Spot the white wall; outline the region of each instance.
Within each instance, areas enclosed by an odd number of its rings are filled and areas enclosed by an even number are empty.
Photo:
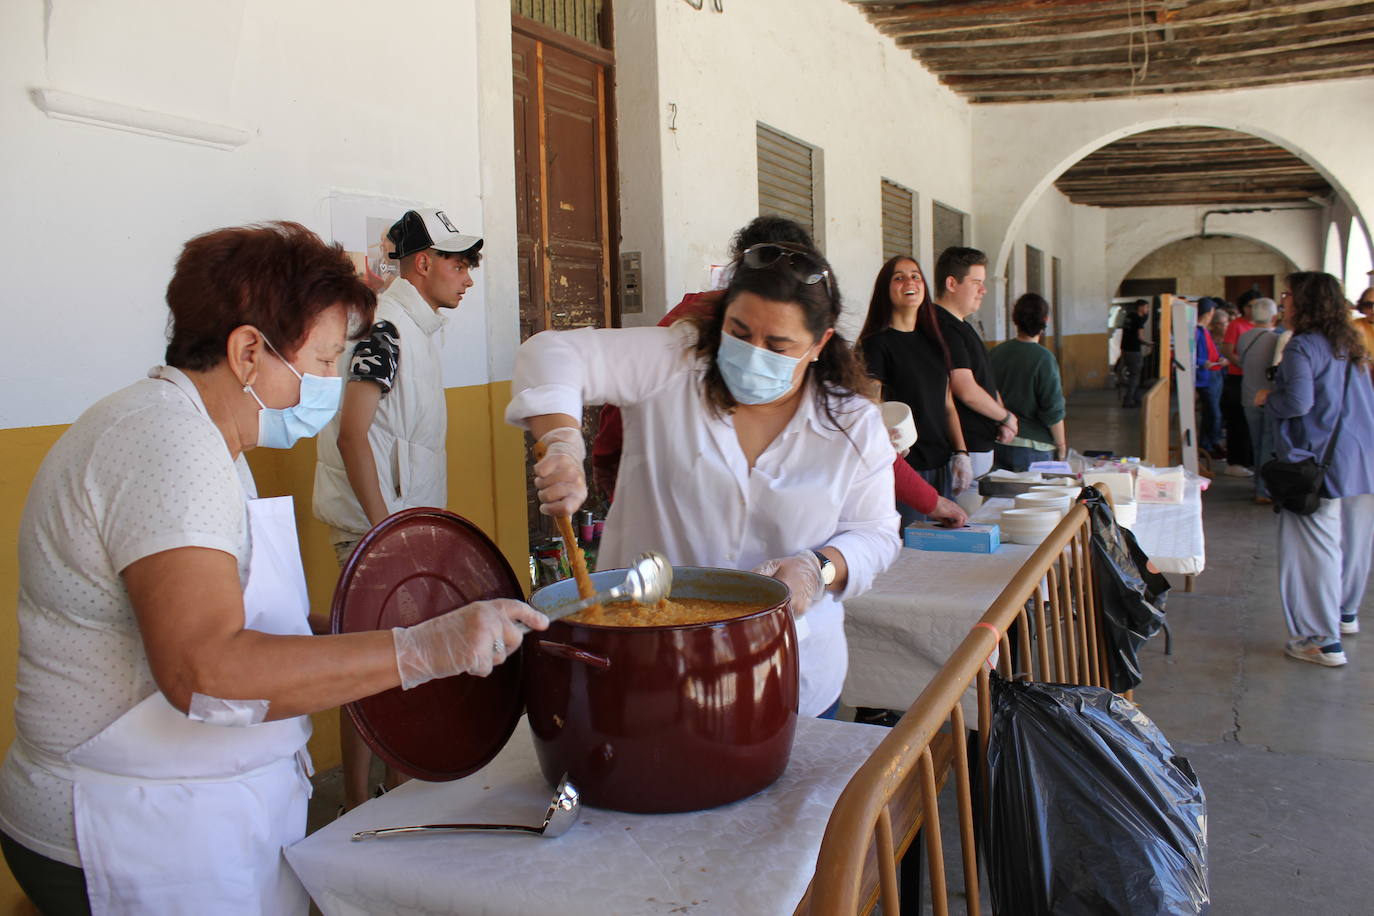
[[[723,263],[732,233],[758,214],[755,122],[762,122],[823,150],[824,222],[820,239],[836,271],[847,306],[841,329],[850,337],[859,329],[881,258],[880,180],[886,177],[920,193],[923,264],[930,270],[931,198],[973,213],[968,106],[869,24],[858,9],[835,0],[797,0],[787,3],[727,3],[723,14],[675,1],[655,3],[652,43],[646,39],[648,15],[626,1],[617,5],[623,250],[652,250],[661,231],[664,256],[662,281],[646,282],[645,315],[625,323],[653,323],[685,293],[706,287],[710,263]],[[653,114],[653,128],[629,120],[631,113]],[[637,42],[626,41],[626,22],[635,18]],[[656,208],[661,187],[662,218],[645,217]],[[676,105],[676,130],[670,129],[671,105]],[[647,78],[656,71],[657,87]],[[657,58],[656,70],[645,62]]]
[[[977,240],[1001,266],[1038,199],[1064,170],[1092,151],[1127,134],[1163,127],[1201,125],[1245,131],[1285,147],[1321,171],[1358,214],[1374,212],[1374,170],[1369,169],[1370,149],[1374,149],[1374,118],[1367,117],[1374,103],[1374,79],[1316,82],[1268,88],[1106,100],[974,106],[972,116],[976,209],[979,218]]]
[[[166,314],[163,295],[173,261],[186,238],[209,229],[269,219],[293,219],[328,237],[332,188],[442,205],[460,226],[480,226],[487,208],[500,218],[479,281],[445,332],[445,382],[453,387],[489,381],[487,335],[493,327],[503,345],[515,335],[513,185],[501,172],[513,159],[500,135],[481,141],[479,123],[511,133],[508,5],[499,0],[414,0],[401,13],[358,0],[79,0],[10,0],[0,5],[0,194],[7,217],[0,226],[0,245],[15,257],[6,316],[10,339],[23,340],[0,366],[0,382],[9,393],[0,410],[0,428],[69,422],[92,401],[140,376],[161,359]],[[48,118],[28,96],[36,88],[51,88],[249,130],[247,143],[229,151]],[[491,36],[506,32],[505,49],[478,39],[479,25]],[[493,359],[491,368],[508,375],[508,360]]]
[[[1103,332],[1105,319],[1105,300],[1102,293],[1103,259],[1103,231],[1106,213],[1103,209],[1072,204],[1063,194],[1051,187],[1032,207],[1008,255],[1013,267],[1012,301],[1027,290],[1025,255],[1025,245],[1032,245],[1044,253],[1044,295],[1049,299],[1052,289],[1052,258],[1059,257],[1062,263],[1058,325],[1049,332],[1067,335]],[[982,309],[985,335],[991,340],[1009,335],[1005,306],[998,306],[990,293]],[[989,250],[990,259],[996,255]]]

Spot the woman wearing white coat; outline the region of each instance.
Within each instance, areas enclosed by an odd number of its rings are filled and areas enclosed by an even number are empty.
[[[521,638],[513,620],[542,629],[544,617],[517,601],[478,602],[407,629],[321,637],[309,636],[307,599],[290,498],[258,499],[243,452],[256,447],[286,448],[321,429],[338,408],[341,379],[335,373],[350,318],[368,324],[375,302],[343,253],[295,223],[213,231],[186,244],[169,287],[168,365],[90,407],[53,446],[32,484],[21,524],[17,736],[0,770],[0,846],[20,886],[44,914],[303,914],[309,902],[280,852],[304,834],[310,714],[386,690],[460,673],[487,674]]]
[[[544,332],[525,342],[518,355],[508,422],[525,426],[550,449],[534,470],[544,513],[569,514],[586,498],[578,420],[585,403],[613,403],[623,408],[625,441],[614,502],[597,558],[601,569],[624,566],[647,547],[662,550],[673,564],[760,570],[788,584],[801,640],[801,715],[834,715],[847,668],[841,600],[863,592],[900,551],[893,505],[892,448],[876,405],[855,393],[865,381],[848,345],[833,331],[841,306],[832,273],[820,253],[779,243],[747,248],[735,265],[721,308],[693,324],[653,328]]]

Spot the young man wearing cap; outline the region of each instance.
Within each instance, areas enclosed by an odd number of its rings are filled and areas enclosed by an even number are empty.
[[[367,336],[356,345],[341,370],[346,383],[340,411],[319,437],[313,502],[315,516],[329,526],[339,565],[343,565],[364,533],[390,515],[405,508],[446,505],[446,406],[437,333],[446,321],[443,312],[457,308],[472,283],[471,271],[479,265],[482,237],[461,233],[441,209],[409,210],[388,231],[393,260],[399,261],[399,275],[378,298],[375,322]],[[341,718],[346,803],[350,808],[366,800],[369,753],[345,716]]]

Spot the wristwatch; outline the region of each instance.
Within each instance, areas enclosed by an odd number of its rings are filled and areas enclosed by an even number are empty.
[[[812,549],[812,552],[816,557],[820,565],[822,584],[827,587],[833,583],[837,574],[837,570],[833,561],[820,551]]]

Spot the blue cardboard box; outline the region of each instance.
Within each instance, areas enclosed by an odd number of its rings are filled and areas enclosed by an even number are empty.
[[[1000,545],[1000,530],[997,524],[972,525],[957,529],[947,528],[932,522],[915,522],[904,530],[905,547],[931,551],[978,553],[988,554],[996,551]]]

